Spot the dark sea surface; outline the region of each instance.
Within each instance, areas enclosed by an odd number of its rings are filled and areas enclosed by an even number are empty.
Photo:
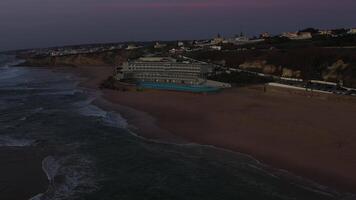
[[[187,199],[218,200],[226,199],[237,200],[292,200],[297,199],[306,200],[353,199],[351,195],[336,192],[332,190],[291,175],[284,171],[272,169],[245,155],[217,149],[213,147],[190,144],[185,145],[167,144],[147,140],[137,137],[127,129],[127,122],[118,113],[108,112],[95,106],[91,103],[99,95],[79,87],[80,79],[70,74],[54,72],[47,69],[24,67],[10,67],[18,62],[13,56],[0,56],[0,146],[15,146],[19,147],[30,146],[46,149],[48,156],[43,158],[42,166],[50,182],[47,191],[32,198],[33,200],[56,199],[116,200],[171,199],[183,200]]]

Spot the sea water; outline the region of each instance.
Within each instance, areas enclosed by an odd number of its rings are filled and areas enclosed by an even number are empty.
[[[65,199],[110,200],[174,199],[181,200],[185,199],[220,200],[226,199],[253,200],[280,200],[298,199],[305,200],[352,199],[353,195],[340,193],[294,176],[282,170],[278,170],[268,167],[246,155],[206,146],[194,144],[179,145],[175,144],[167,144],[138,137],[127,129],[128,125],[125,119],[118,113],[104,110],[92,104],[99,94],[87,91],[78,86],[80,79],[70,74],[65,73],[53,72],[47,69],[23,67],[10,67],[18,62],[13,56],[0,56],[0,146],[31,146],[48,149],[49,155],[43,158],[42,168],[49,181],[48,190],[33,197],[33,200]]]

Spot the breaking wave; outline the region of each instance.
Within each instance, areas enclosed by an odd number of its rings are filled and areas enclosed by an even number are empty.
[[[0,135],[0,147],[21,147],[32,146],[35,142],[34,140],[26,139],[15,138],[8,136]]]
[[[42,160],[42,168],[47,176],[49,182],[49,186],[46,192],[36,195],[29,200],[68,200],[77,198],[84,193],[95,191],[97,188],[96,182],[94,180],[93,170],[94,166],[93,162],[79,154],[75,154],[66,156],[63,157],[49,156]]]
[[[88,98],[87,100],[74,104],[79,107],[77,110],[79,113],[85,116],[92,117],[97,117],[103,120],[104,123],[109,126],[126,129],[128,127],[128,123],[127,120],[122,117],[119,113],[106,111],[92,104],[95,99],[96,98]]]

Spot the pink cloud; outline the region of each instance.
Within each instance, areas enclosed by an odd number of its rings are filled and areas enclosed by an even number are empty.
[[[160,2],[162,1],[138,2],[120,2],[100,3],[99,7],[102,7],[114,9],[114,8],[119,9],[198,9],[219,8],[229,8],[242,6],[243,7],[247,6],[262,7],[271,6],[277,4],[275,3],[281,4],[285,4],[286,0],[283,1],[279,0],[252,0],[248,1],[242,0],[203,0],[199,1],[179,1],[181,2],[175,1],[176,2],[168,1]]]

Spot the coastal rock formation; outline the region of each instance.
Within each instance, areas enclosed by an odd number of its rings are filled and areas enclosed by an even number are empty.
[[[282,77],[291,78],[300,78],[302,73],[300,70],[294,70],[287,68],[283,68],[282,73],[281,77],[282,75]]]
[[[274,74],[278,72],[278,68],[277,67],[273,65],[267,64],[267,61],[263,60],[255,60],[257,61],[246,62],[240,65],[239,67],[242,69],[249,70],[253,70],[268,74]]]
[[[345,70],[350,66],[347,64],[342,60],[339,60],[334,63],[334,64],[330,66],[325,70],[323,71],[322,76],[324,80],[329,81],[335,81],[342,80]]]
[[[127,60],[127,59],[135,56],[135,52],[123,51],[108,51],[108,52],[80,54],[61,56],[52,56],[34,57],[26,58],[26,65],[33,66],[90,66],[111,66],[120,64]]]
[[[213,61],[226,60],[226,66],[230,67],[234,67],[238,66],[242,69],[251,71],[264,73],[293,78],[308,79],[336,81],[334,80],[342,80],[345,86],[352,87],[356,87],[356,48],[336,48],[328,47],[302,46],[286,46],[284,45],[272,50],[268,50],[263,46],[259,49],[249,50],[236,52],[222,51],[219,52],[205,51],[190,52],[188,56],[198,60],[208,60]],[[328,46],[329,43],[324,45]]]
[[[341,81],[348,86],[350,86],[355,87],[356,85],[356,67],[344,62],[342,59],[338,60],[330,66],[325,70],[324,70],[322,74],[322,78],[326,81],[339,82]]]
[[[242,69],[257,72],[290,78],[313,79],[337,82],[342,81],[346,87],[356,87],[356,60],[353,50],[346,49],[342,51],[331,49],[295,49],[291,50],[266,52],[256,51],[246,52],[238,54],[218,53],[212,54],[212,52],[201,52],[197,55],[188,55],[198,60],[202,60],[228,66],[238,66]],[[132,51],[119,50],[96,53],[80,54],[73,55],[59,56],[26,57],[27,62],[26,65],[33,66],[114,66],[119,65],[128,59],[134,59],[143,55],[143,52],[136,50]]]
[[[246,62],[242,64],[239,66],[241,69],[250,70],[261,72],[267,74],[271,74],[280,76],[284,77],[293,78],[300,78],[302,73],[300,70],[295,70],[288,68],[280,66],[277,67],[277,66],[270,64],[268,64],[266,60],[255,60],[257,61],[247,62]]]

